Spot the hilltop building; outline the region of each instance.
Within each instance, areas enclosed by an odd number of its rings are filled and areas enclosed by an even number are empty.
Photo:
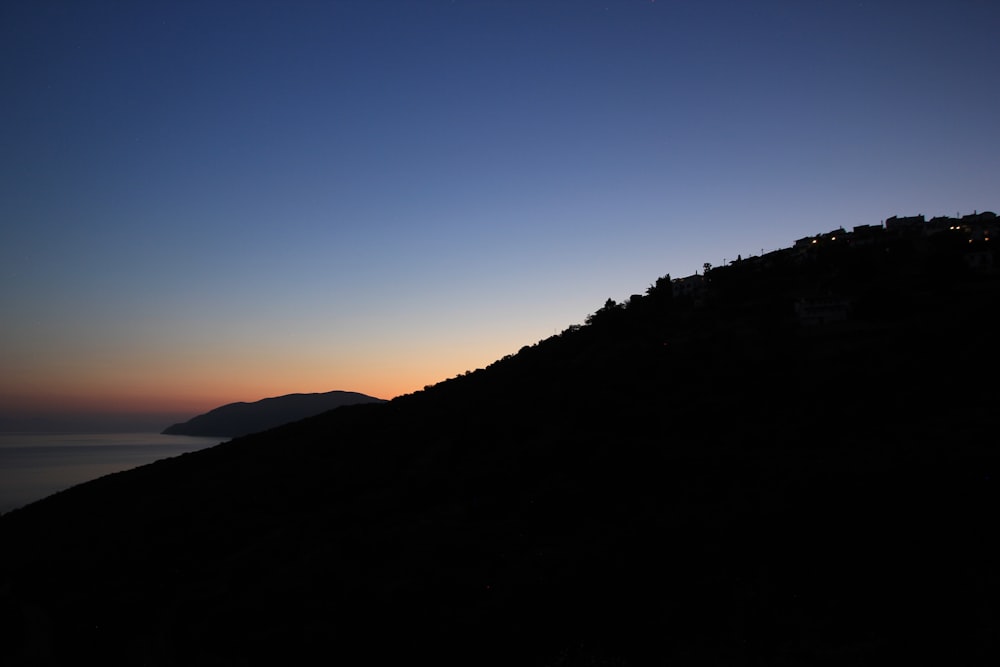
[[[671,286],[673,298],[684,297],[693,297],[700,293],[705,287],[705,280],[704,276],[697,273],[687,277],[674,279]]]

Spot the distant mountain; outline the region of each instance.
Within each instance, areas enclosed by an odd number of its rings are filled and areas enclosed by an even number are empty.
[[[252,403],[238,402],[222,406],[184,422],[169,426],[161,433],[172,435],[236,437],[267,430],[285,424],[320,414],[341,406],[365,403],[379,403],[385,400],[354,392],[332,391],[324,393],[292,394],[263,399]]]

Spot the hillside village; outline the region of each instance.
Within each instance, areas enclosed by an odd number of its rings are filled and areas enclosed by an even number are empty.
[[[995,245],[990,240],[1000,238],[1000,221],[994,212],[984,211],[958,217],[938,216],[928,219],[923,215],[900,217],[894,215],[878,225],[859,225],[848,231],[842,227],[823,233],[797,239],[793,246],[746,258],[740,257],[719,267],[705,263],[703,272],[670,281],[671,294],[674,299],[690,300],[694,306],[703,306],[710,297],[712,287],[728,283],[737,278],[744,280],[782,267],[801,268],[811,263],[818,263],[825,257],[856,251],[872,258],[882,255],[886,262],[889,255],[904,256],[911,261],[926,259],[945,249],[952,256],[960,258],[965,270],[979,276],[993,275],[995,271]],[[795,314],[800,325],[809,326],[844,321],[850,318],[852,300],[849,296],[828,292],[817,294],[801,294],[795,301]],[[628,303],[641,299],[643,295],[632,295]]]
[[[834,247],[869,248],[889,249],[901,243],[910,244],[917,251],[927,252],[927,241],[938,235],[947,235],[950,241],[968,244],[960,253],[970,270],[980,273],[992,273],[994,269],[994,247],[988,243],[993,239],[1000,238],[1000,222],[994,212],[984,211],[959,217],[937,216],[927,220],[923,214],[904,217],[893,216],[878,225],[859,225],[848,231],[841,227],[831,231],[798,239],[791,248],[779,249],[759,256],[739,257],[724,266],[766,269],[774,266],[776,262],[793,261],[801,264],[816,258],[818,252]],[[706,274],[713,270],[711,264],[705,264],[705,273],[674,279],[672,285],[674,297],[697,295],[707,286]]]

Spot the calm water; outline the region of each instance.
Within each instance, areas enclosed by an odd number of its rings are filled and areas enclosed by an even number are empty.
[[[147,464],[157,460],[212,446],[226,439],[167,435],[147,433],[76,434],[70,433],[0,433],[0,513],[6,512],[80,483],[113,473]]]

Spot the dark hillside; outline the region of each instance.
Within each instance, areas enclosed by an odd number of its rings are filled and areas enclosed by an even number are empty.
[[[610,300],[587,321],[491,365],[388,403],[354,406],[86,484],[0,517],[1,661],[13,665],[60,664],[96,656],[110,664],[269,664],[310,658],[354,664],[447,663],[471,665],[876,664],[904,661],[997,664],[1000,576],[993,535],[997,509],[995,313],[1000,305],[1000,278],[967,268],[967,244],[888,237],[874,247],[835,242],[807,251],[792,249],[710,270],[695,294],[666,278],[621,305]]]

